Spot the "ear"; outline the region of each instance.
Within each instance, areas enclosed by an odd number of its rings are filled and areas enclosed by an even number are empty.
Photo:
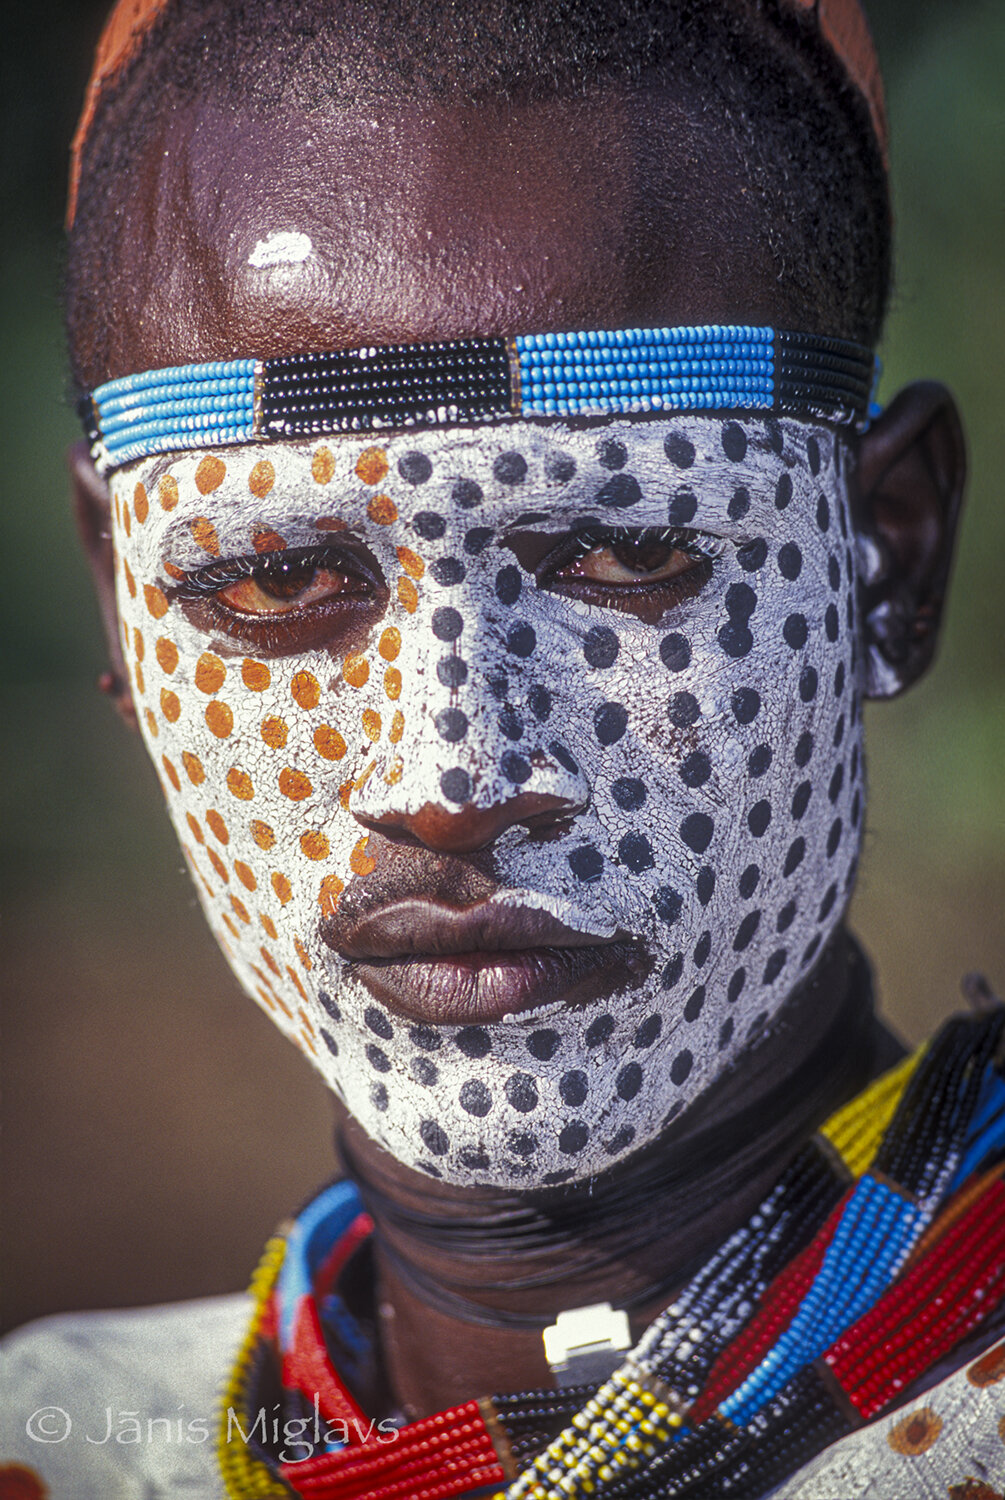
[[[896,696],[924,673],[934,657],[963,496],[966,473],[965,443],[958,411],[949,390],[936,382],[914,383],[900,392],[861,438],[851,499],[854,523],[862,541],[864,640],[867,664],[867,697],[879,699]]]
[[[133,729],[137,729],[137,718],[123,656],[115,593],[110,497],[107,485],[94,467],[86,440],[72,444],[66,456],[71,477],[76,524],[92,573],[109,651],[110,669],[99,678],[99,687],[110,695],[121,717]]]

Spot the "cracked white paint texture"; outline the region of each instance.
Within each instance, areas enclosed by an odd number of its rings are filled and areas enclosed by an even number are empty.
[[[248,258],[248,264],[257,269],[264,269],[280,265],[300,264],[309,258],[313,250],[312,241],[307,234],[297,231],[274,231],[257,242]]]
[[[854,877],[863,808],[856,540],[849,529],[843,441],[827,428],[797,421],[692,416],[599,424],[523,423],[252,446],[146,459],[112,475],[119,607],[141,725],[210,923],[242,984],[310,1058],[375,1140],[404,1162],[456,1183],[541,1184],[584,1178],[650,1141],[758,1036],[809,969],[843,912]],[[542,843],[514,825],[493,846],[501,899],[541,907],[589,933],[630,932],[653,956],[652,975],[636,988],[577,1010],[556,1004],[482,1027],[417,1028],[382,1009],[319,935],[322,911],[373,865],[357,811],[373,818],[434,803],[456,810],[442,789],[445,772],[482,807],[526,790],[556,793],[582,806],[566,836]],[[344,659],[326,646],[266,660],[194,625],[173,598],[178,574],[251,554],[271,530],[291,549],[340,540],[334,522],[371,549],[391,590],[386,612],[357,654]],[[605,526],[692,528],[722,550],[704,590],[654,624],[542,589],[503,543],[509,529],[563,531],[589,515]],[[443,709],[463,715],[461,738],[443,739]]]

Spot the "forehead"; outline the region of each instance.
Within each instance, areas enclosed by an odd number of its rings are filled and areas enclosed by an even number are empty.
[[[605,89],[571,100],[463,105],[381,103],[331,114],[290,109],[267,118],[201,101],[174,112],[148,142],[120,187],[129,208],[118,220],[114,272],[94,316],[107,320],[93,347],[104,351],[89,383],[175,363],[345,347],[373,339],[388,342],[582,327],[727,322],[799,323],[780,288],[768,249],[769,229],[732,138],[682,94],[661,89]]]

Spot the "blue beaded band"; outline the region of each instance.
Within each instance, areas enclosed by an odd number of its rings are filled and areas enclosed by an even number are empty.
[[[158,452],[272,439],[502,419],[738,409],[768,411],[861,426],[866,420],[877,364],[870,350],[849,341],[751,326],[712,326],[579,332],[376,347],[262,360],[242,360],[175,367],[125,377],[103,384],[81,402],[81,413],[98,468],[107,470]]]

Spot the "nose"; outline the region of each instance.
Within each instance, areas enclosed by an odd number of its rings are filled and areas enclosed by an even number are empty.
[[[438,801],[427,801],[413,811],[391,807],[369,812],[357,807],[352,809],[356,821],[369,831],[378,832],[396,841],[414,842],[435,851],[459,854],[471,853],[492,844],[509,827],[522,824],[530,830],[547,832],[582,811],[588,803],[588,796],[562,795],[538,791],[523,791],[483,807],[470,802],[456,812]]]

